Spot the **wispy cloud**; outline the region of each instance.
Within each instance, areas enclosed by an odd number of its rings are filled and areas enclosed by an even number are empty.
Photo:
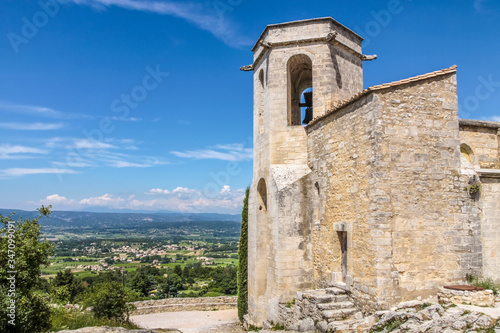
[[[0,178],[5,178],[15,176],[33,175],[38,174],[76,174],[77,172],[73,170],[68,169],[48,168],[11,168],[7,169],[0,170]]]
[[[137,11],[151,12],[162,15],[166,15],[181,18],[202,29],[208,31],[228,45],[232,47],[239,47],[251,45],[251,40],[238,35],[235,25],[226,19],[221,15],[212,7],[205,6],[199,3],[166,1],[159,1],[117,0],[72,0],[75,4],[85,5],[100,9],[114,6]]]
[[[54,137],[43,140],[41,149],[22,145],[0,144],[0,160],[19,160],[39,157],[50,158],[45,165],[37,164],[37,168],[27,168],[21,163],[17,163],[13,168],[0,170],[0,179],[19,177],[29,175],[53,173],[54,174],[67,174],[83,172],[83,168],[147,168],[169,164],[163,157],[152,156],[141,154],[137,145],[142,144],[132,139],[123,139],[111,138],[101,141],[71,137]]]
[[[48,152],[47,150],[17,145],[2,144],[4,145],[0,145],[0,159],[25,159],[35,157],[31,154],[47,154]]]
[[[74,148],[79,149],[89,149],[94,150],[101,149],[105,149],[118,148],[110,144],[98,141],[93,141],[85,139],[81,139],[83,140],[78,140],[74,142]]]
[[[137,122],[142,121],[142,118],[130,117],[129,118],[113,116],[111,119],[114,120],[118,121],[133,122]]]
[[[72,113],[64,112],[41,106],[27,105],[20,104],[10,103],[4,101],[0,101],[0,112],[10,112],[14,113],[27,114],[37,116],[59,119],[81,119],[85,118],[90,119],[93,117],[84,114]]]
[[[63,123],[27,123],[11,122],[8,122],[4,123],[0,123],[0,128],[12,130],[54,130],[62,128],[65,126]]]
[[[253,157],[253,148],[246,148],[241,144],[228,144],[226,145],[217,145],[206,149],[196,150],[189,150],[181,152],[177,151],[170,152],[178,157],[184,158],[199,159],[216,159],[230,161],[240,161],[251,160]]]
[[[48,139],[45,143],[45,147],[55,150],[61,150],[65,151],[65,156],[62,161],[53,160],[52,165],[59,167],[75,168],[96,167],[127,168],[145,168],[169,164],[162,157],[150,156],[138,154],[141,150],[136,146],[142,144],[132,139],[126,139],[108,138],[102,141],[76,138],[71,138],[56,137]]]

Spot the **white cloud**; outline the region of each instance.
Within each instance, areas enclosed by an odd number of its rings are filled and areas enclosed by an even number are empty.
[[[240,161],[251,160],[253,157],[253,148],[246,148],[241,144],[227,144],[225,145],[218,145],[211,147],[206,148],[208,149],[182,151],[184,152],[172,151],[171,153],[178,157],[184,158],[201,159],[216,159],[230,161]]]
[[[171,193],[170,191],[165,189],[165,190],[158,188],[156,189],[152,189],[147,192],[144,193],[147,195],[167,195]]]
[[[70,199],[67,199],[66,197],[58,195],[59,194],[52,194],[54,195],[50,195],[36,203],[32,203],[38,206],[42,205],[46,206],[51,205],[53,206],[52,209],[60,210],[63,209],[72,209],[77,204],[74,200]]]
[[[188,188],[178,187],[171,192],[176,195],[177,198],[185,200],[192,198],[197,192],[198,191],[190,189]]]
[[[212,5],[211,7],[205,6],[200,3],[186,2],[162,1],[158,1],[116,0],[71,0],[75,3],[82,5],[86,5],[101,9],[113,6],[120,7],[126,9],[147,12],[151,12],[162,15],[166,15],[181,18],[194,25],[213,34],[216,37],[232,47],[238,47],[251,45],[251,40],[237,35],[236,30],[236,26],[224,18],[221,10],[218,12],[214,2],[208,2]]]
[[[142,118],[131,117],[127,118],[114,116],[110,119],[118,121],[135,122],[142,121]]]
[[[5,178],[9,176],[22,176],[26,175],[45,174],[76,174],[77,172],[73,170],[68,169],[50,168],[10,168],[6,169],[0,170],[0,178]]]
[[[115,162],[111,162],[110,165],[111,166],[118,168],[132,167],[139,168],[144,168],[151,167],[151,165],[149,164],[134,163],[125,161],[117,161]]]
[[[104,149],[117,148],[114,146],[103,142],[92,140],[92,141],[85,139],[81,139],[83,140],[79,140],[75,141],[74,146],[77,149]]]
[[[103,195],[80,199],[71,199],[61,195],[57,194],[50,195],[36,203],[46,205],[51,204],[58,209],[64,208],[65,209],[77,210],[90,207],[102,207],[112,209],[153,210],[153,211],[166,210],[197,213],[204,212],[227,213],[237,213],[241,212],[243,198],[244,196],[244,189],[231,190],[226,184],[222,189],[220,194],[209,198],[204,195],[203,191],[183,187],[179,187],[171,191],[159,188],[152,189],[144,193],[148,195],[158,196],[155,198],[138,198],[134,195],[124,197],[107,193]]]
[[[229,185],[224,185],[220,192],[221,194],[230,193],[231,190]]]
[[[144,168],[169,164],[163,158],[154,156],[146,156],[135,153],[140,150],[135,144],[141,144],[132,139],[127,139],[107,138],[104,140],[93,140],[93,139],[53,137],[45,141],[45,147],[55,150],[61,149],[64,157],[60,160],[51,162],[55,165],[65,167],[79,167],[77,168],[90,167],[132,168]]]
[[[0,146],[0,159],[22,159],[31,158],[34,156],[25,154],[46,154],[49,152],[46,150],[17,145],[13,146],[14,145],[4,144]]]
[[[0,123],[0,128],[8,129],[13,130],[54,130],[59,129],[65,126],[63,123],[27,123],[11,122],[7,122],[5,123]]]
[[[123,205],[122,204],[126,202],[126,199],[108,194],[105,194],[99,197],[93,197],[85,199],[80,200],[79,203],[80,204],[84,206],[102,206],[112,208],[119,208]],[[133,196],[129,198],[132,200]]]

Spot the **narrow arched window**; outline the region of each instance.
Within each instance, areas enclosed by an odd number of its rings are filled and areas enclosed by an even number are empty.
[[[474,159],[473,160],[474,155],[472,149],[466,144],[461,144],[460,149],[461,154],[466,158],[468,162],[473,163]]]
[[[307,55],[299,54],[290,58],[287,65],[288,81],[288,126],[294,126],[303,124],[306,125],[313,119],[313,94],[312,61]]]
[[[263,133],[264,129],[264,85],[265,87],[264,78],[264,70],[261,69],[259,73],[258,97],[258,126],[259,134]]]
[[[266,183],[264,179],[260,179],[260,180],[257,187],[258,195],[259,193],[260,205],[259,210],[263,210],[267,211],[267,188]]]

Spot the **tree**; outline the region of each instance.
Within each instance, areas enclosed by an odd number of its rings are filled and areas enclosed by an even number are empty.
[[[148,296],[149,292],[152,288],[152,285],[150,277],[146,272],[145,270],[139,269],[138,269],[130,282],[130,288],[138,292],[142,296]]]
[[[243,201],[242,217],[241,230],[239,242],[238,256],[239,260],[237,279],[238,295],[238,316],[241,322],[243,320],[243,316],[248,313],[248,203],[250,188],[246,187],[245,197]]]
[[[52,282],[53,289],[53,293],[57,300],[61,301],[64,303],[69,302],[74,303],[78,294],[82,293],[84,289],[82,281],[76,279],[70,269],[65,269],[67,270],[57,272],[56,276]]]
[[[42,265],[49,265],[49,257],[52,253],[52,245],[45,241],[40,241],[41,228],[38,222],[41,217],[49,215],[51,206],[46,207],[42,206],[39,210],[40,215],[33,219],[21,219],[16,222],[11,220],[12,215],[5,217],[0,214],[0,220],[3,224],[0,233],[2,237],[0,241],[0,332],[44,332],[51,328],[50,317],[51,309],[48,302],[49,294],[38,290],[42,284],[40,274]]]
[[[84,307],[91,307],[91,310],[94,315],[99,318],[104,318],[113,319],[119,321],[127,321],[129,317],[130,313],[133,309],[133,305],[127,304],[130,298],[126,288],[121,284],[117,282],[104,282],[94,286],[87,291],[84,300]]]
[[[174,273],[178,275],[178,276],[182,276],[182,269],[180,265],[176,265],[174,268],[173,274]]]

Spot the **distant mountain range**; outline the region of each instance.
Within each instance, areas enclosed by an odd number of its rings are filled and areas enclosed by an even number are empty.
[[[43,217],[40,221],[41,225],[54,226],[71,226],[75,227],[84,226],[88,227],[92,226],[101,227],[136,227],[141,224],[159,223],[166,222],[193,222],[228,221],[241,222],[241,215],[206,213],[189,213],[167,212],[121,212],[117,213],[103,212],[90,212],[58,211],[53,211],[49,217]],[[37,211],[28,211],[13,209],[0,209],[1,216],[7,216],[14,212],[13,220],[17,220],[20,218],[34,218],[40,215]]]

